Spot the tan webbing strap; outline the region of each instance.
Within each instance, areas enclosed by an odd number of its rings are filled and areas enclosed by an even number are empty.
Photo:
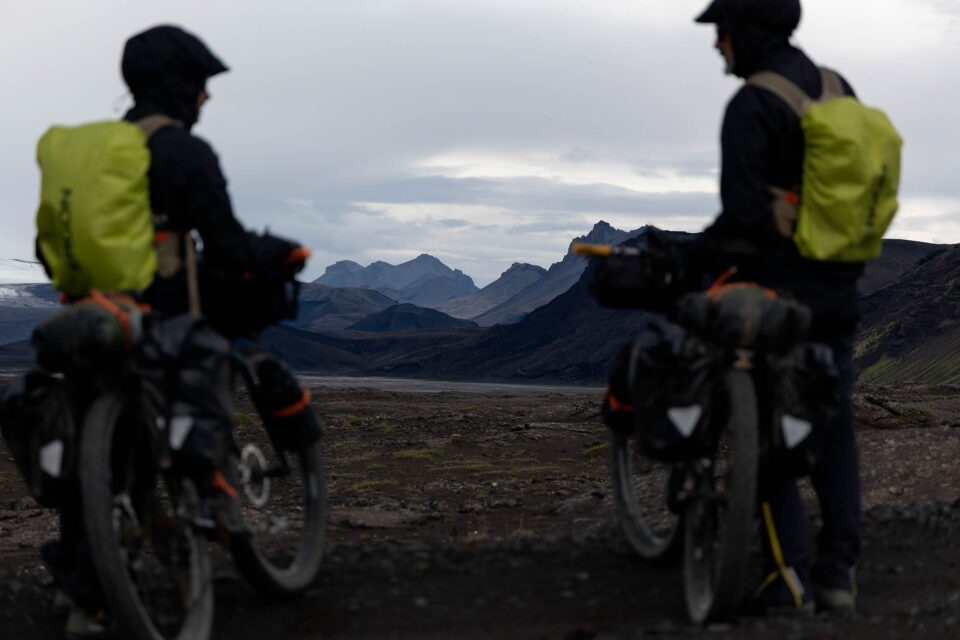
[[[813,102],[805,92],[794,83],[778,73],[764,71],[756,73],[747,79],[747,84],[768,90],[782,100],[802,119]]]
[[[820,69],[822,86],[821,96],[817,102],[825,102],[829,100],[844,97],[846,94],[840,76],[835,72],[822,66]]]
[[[155,114],[133,122],[137,126],[142,130],[148,139],[161,128],[170,126],[183,129],[182,122],[162,114]]]
[[[846,96],[840,76],[835,72],[824,67],[819,67],[822,87],[820,97],[816,100],[811,99],[800,87],[785,77],[774,72],[765,71],[756,73],[747,79],[747,84],[768,90],[776,95],[788,105],[801,120],[812,104],[825,102],[834,99]]]
[[[194,316],[199,317],[201,314],[197,268],[196,245],[191,235],[185,234],[185,264],[187,279],[189,309],[189,313]]]
[[[196,316],[201,315],[197,269],[196,247],[193,238],[187,233],[170,232],[165,241],[157,244],[158,274],[162,277],[169,277],[179,270],[179,244],[183,241],[183,265],[186,270],[187,280],[189,314]],[[140,128],[148,139],[155,133],[165,127],[183,128],[183,122],[162,114],[155,114],[138,120],[133,123]]]

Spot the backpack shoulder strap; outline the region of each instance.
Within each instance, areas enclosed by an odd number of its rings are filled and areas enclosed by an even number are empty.
[[[183,123],[177,120],[163,114],[154,114],[133,122],[133,124],[139,127],[148,139],[155,133],[161,129],[167,127],[183,128]]]
[[[840,77],[836,72],[824,67],[820,67],[819,70],[821,75],[822,89],[821,95],[818,102],[825,102],[829,100],[847,96]]]
[[[814,102],[800,87],[782,75],[768,71],[761,71],[749,77],[746,82],[749,85],[768,90],[782,100],[802,119],[809,108]]]

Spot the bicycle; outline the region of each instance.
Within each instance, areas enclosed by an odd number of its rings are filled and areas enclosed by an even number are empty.
[[[646,560],[667,561],[682,555],[685,600],[689,618],[696,625],[733,616],[744,598],[758,503],[758,485],[762,473],[776,463],[780,444],[775,428],[763,433],[759,428],[771,409],[759,402],[755,374],[774,344],[785,354],[801,343],[810,312],[796,302],[777,300],[775,294],[750,283],[723,284],[736,270],[728,270],[703,296],[681,298],[682,288],[690,288],[689,280],[684,284],[664,256],[650,247],[574,245],[574,253],[603,258],[620,258],[633,264],[634,272],[616,282],[604,303],[651,310],[637,290],[640,281],[658,291],[653,311],[671,310],[684,330],[709,345],[714,363],[710,372],[716,386],[708,401],[719,407],[716,418],[704,418],[698,433],[687,432],[683,450],[666,451],[662,443],[644,441],[644,423],[652,418],[638,413],[629,428],[610,428],[610,472],[618,520],[633,549]],[[784,336],[768,328],[765,336],[760,317],[774,308],[792,323]],[[732,290],[724,326],[719,327],[705,316],[721,312],[709,309],[711,301]],[[752,303],[764,299],[765,312]],[[611,392],[607,403],[618,402]],[[623,287],[632,280],[632,290]]]
[[[171,450],[171,438],[177,427],[165,424],[155,404],[140,383],[136,363],[127,361],[122,376],[112,378],[87,411],[81,435],[79,474],[84,503],[84,516],[91,552],[111,615],[128,637],[140,640],[187,640],[208,638],[213,622],[213,582],[209,543],[211,539],[226,543],[241,574],[264,594],[279,598],[295,596],[309,587],[319,570],[325,537],[326,493],[320,441],[293,452],[283,450],[261,424],[235,424],[229,435],[229,469],[222,475],[234,478],[236,492],[242,524],[231,532],[210,522],[194,478],[179,467]],[[258,382],[244,355],[233,349],[230,353],[235,395],[238,382],[252,391]]]

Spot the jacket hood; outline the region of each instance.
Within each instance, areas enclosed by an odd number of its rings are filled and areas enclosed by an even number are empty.
[[[799,23],[801,12],[799,0],[713,0],[704,12],[695,19],[700,23],[714,23],[730,34],[734,52],[734,74],[745,79],[763,68],[764,64],[781,50],[790,47],[789,36]]]
[[[704,12],[696,18],[696,22],[717,24],[727,30],[734,30],[734,27],[744,23],[749,23],[781,36],[788,37],[798,25],[801,17],[800,0],[713,0]]]
[[[188,129],[198,118],[197,98],[209,78],[229,69],[213,54],[199,38],[176,26],[164,25],[154,27],[132,37],[125,44],[121,65],[122,75],[139,108],[155,109],[182,122]]]

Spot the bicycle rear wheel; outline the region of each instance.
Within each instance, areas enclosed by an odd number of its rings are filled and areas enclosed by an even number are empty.
[[[278,598],[292,597],[307,589],[318,573],[322,558],[326,531],[326,490],[320,441],[298,452],[277,452],[263,426],[256,424],[238,425],[235,435],[240,452],[239,467],[241,512],[249,533],[234,536],[231,542],[231,552],[239,569],[246,579],[267,595]]]
[[[723,436],[712,457],[698,461],[696,493],[689,501],[684,516],[684,588],[689,617],[696,624],[729,618],[743,598],[749,555],[749,543],[753,536],[758,460],[758,418],[756,393],[750,372],[745,370],[729,370],[723,378],[728,397],[729,417]]]
[[[209,637],[213,620],[213,605],[211,569],[206,540],[195,533],[189,518],[183,515],[197,499],[192,484],[157,469],[149,446],[150,438],[138,404],[119,394],[106,394],[93,403],[84,423],[80,462],[80,478],[84,504],[84,517],[92,555],[111,613],[123,631],[123,637],[141,640],[195,640]]]
[[[634,549],[641,557],[651,560],[671,558],[676,555],[683,537],[679,535],[681,518],[668,508],[667,493],[673,466],[645,457],[637,447],[635,442],[624,435],[610,431],[610,461],[611,479],[618,519],[625,534]]]

